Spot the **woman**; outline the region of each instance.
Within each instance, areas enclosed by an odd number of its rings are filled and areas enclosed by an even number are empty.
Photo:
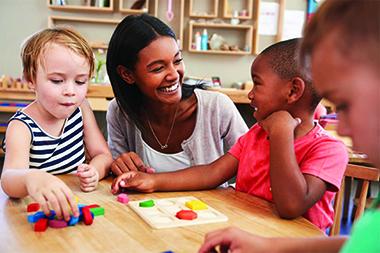
[[[168,26],[158,19],[147,14],[127,16],[117,27],[110,41],[107,56],[107,71],[116,97],[111,103],[107,113],[108,141],[112,154],[115,160],[111,167],[114,174],[119,175],[126,171],[133,170],[151,171],[151,167],[157,171],[171,171],[181,169],[192,165],[208,163],[218,158],[235,143],[238,137],[248,131],[247,127],[232,101],[226,96],[219,93],[197,89],[185,88],[183,82],[185,69],[181,52],[178,46],[174,32]]]

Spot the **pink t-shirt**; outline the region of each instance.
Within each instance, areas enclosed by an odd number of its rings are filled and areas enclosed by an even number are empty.
[[[329,186],[327,190],[320,200],[306,212],[303,216],[319,227],[320,229],[324,230],[332,225],[334,213],[332,203],[335,193],[339,188],[348,160],[348,154],[346,148],[343,143],[328,135],[326,131],[319,125],[317,124],[308,134],[295,140],[294,146],[297,162],[303,174],[307,174],[315,176],[326,182]],[[236,181],[236,190],[247,193],[272,201],[272,197],[270,181],[270,145],[267,133],[256,123],[245,135],[241,136],[237,142],[228,152],[239,160],[238,171]]]

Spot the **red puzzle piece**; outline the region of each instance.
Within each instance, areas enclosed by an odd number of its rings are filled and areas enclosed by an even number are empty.
[[[41,218],[43,219],[39,219],[35,224],[34,227],[34,231],[39,232],[43,232],[47,229],[48,223],[48,219],[46,218]]]
[[[93,218],[90,211],[90,208],[86,207],[85,206],[82,210],[83,218],[84,223],[87,225],[91,225],[93,222]]]
[[[27,212],[34,212],[39,210],[40,208],[40,207],[39,203],[31,203],[29,204],[28,204],[27,208]]]
[[[191,210],[182,210],[176,213],[176,217],[183,220],[193,220],[197,218],[197,213]]]

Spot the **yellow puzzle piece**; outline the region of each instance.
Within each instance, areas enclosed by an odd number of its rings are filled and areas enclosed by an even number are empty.
[[[203,210],[208,209],[208,206],[203,202],[199,200],[190,200],[192,201],[187,201],[184,205],[192,210]]]

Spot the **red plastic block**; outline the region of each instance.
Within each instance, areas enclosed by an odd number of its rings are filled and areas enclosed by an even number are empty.
[[[43,232],[47,229],[48,223],[48,219],[46,218],[41,218],[43,219],[39,219],[35,224],[34,227],[34,231],[39,232]]]
[[[29,204],[28,204],[27,208],[27,212],[34,212],[39,210],[40,208],[40,207],[39,203],[31,203]]]
[[[96,208],[101,207],[97,204],[93,204],[85,206],[89,208],[89,209],[94,208]]]
[[[197,213],[191,210],[182,210],[176,213],[176,217],[183,220],[193,220],[197,218]]]
[[[84,207],[82,210],[83,216],[83,220],[86,225],[91,225],[93,222],[93,216],[92,216],[89,208],[88,207]]]
[[[62,228],[67,227],[67,222],[64,220],[50,220],[48,221],[49,227],[56,228]]]

